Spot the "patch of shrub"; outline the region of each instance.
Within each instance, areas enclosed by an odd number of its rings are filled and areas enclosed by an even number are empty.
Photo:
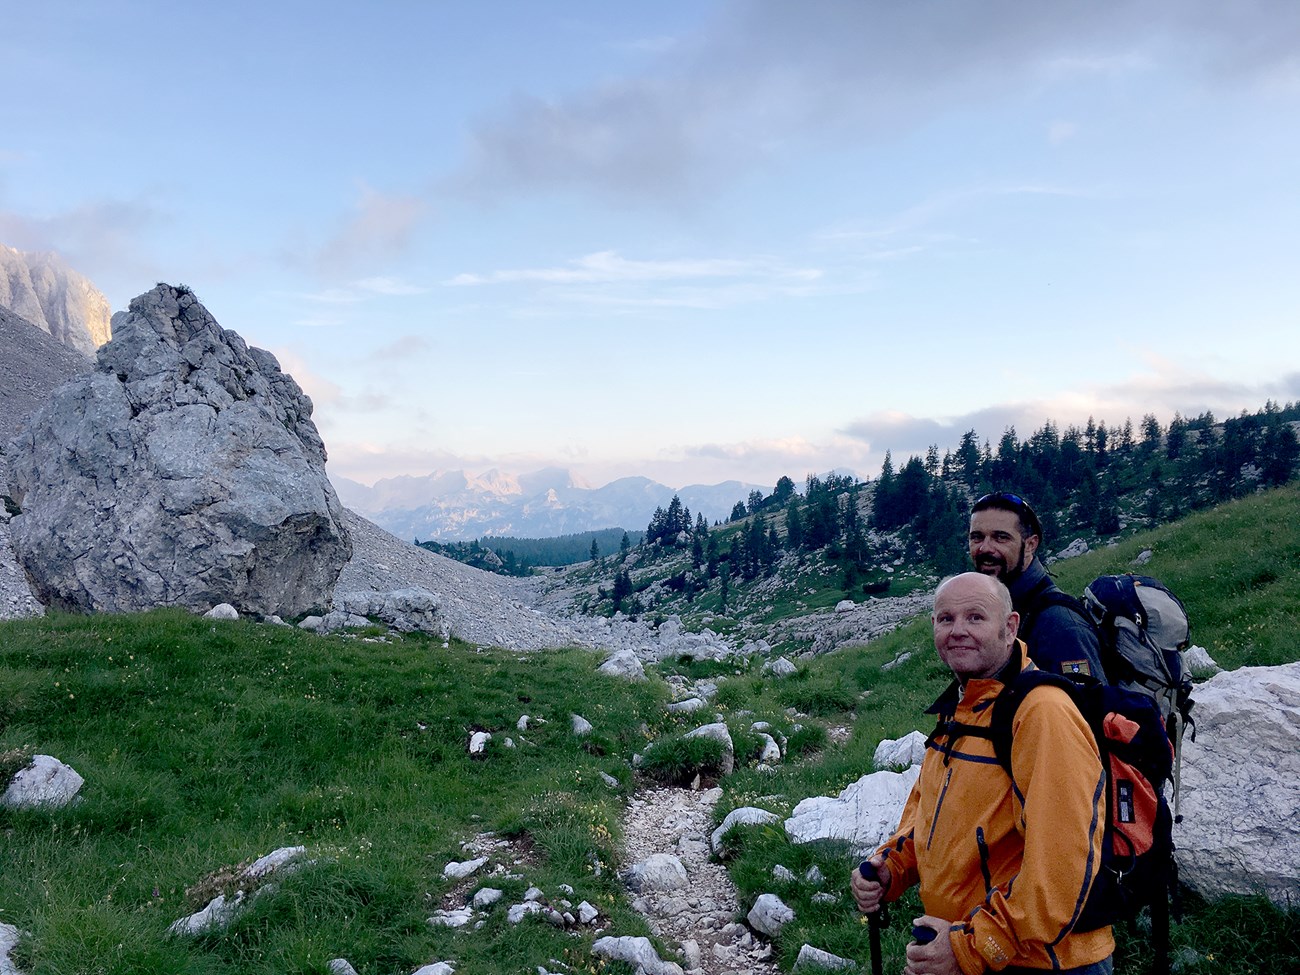
[[[716,739],[700,736],[690,738],[680,736],[661,740],[650,745],[642,754],[641,772],[658,781],[675,785],[688,785],[697,774],[716,776],[721,775],[725,750],[724,743]]]

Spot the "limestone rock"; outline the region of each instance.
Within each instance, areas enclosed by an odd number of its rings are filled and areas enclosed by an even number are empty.
[[[634,681],[643,681],[647,680],[643,664],[633,651],[627,648],[623,648],[614,652],[598,669],[600,673],[623,678]]]
[[[72,802],[84,784],[84,779],[74,770],[50,755],[34,755],[30,764],[15,775],[0,798],[0,805],[13,809],[60,808]]]
[[[659,892],[685,889],[689,884],[688,875],[679,858],[670,854],[654,854],[632,866],[626,873],[625,882],[632,891],[638,893]]]
[[[0,975],[22,975],[19,970],[10,959],[11,952],[17,945],[22,933],[17,927],[0,922]]]
[[[757,807],[740,807],[730,811],[719,826],[712,833],[710,839],[710,847],[716,853],[721,851],[724,838],[730,830],[738,826],[755,825],[765,825],[781,821],[777,814]]]
[[[784,926],[795,919],[795,912],[790,908],[775,894],[765,893],[757,898],[747,917],[747,921],[753,929],[773,939],[779,935]]]
[[[1252,667],[1222,672],[1195,688],[1196,741],[1184,736],[1179,804],[1182,821],[1173,828],[1180,880],[1210,900],[1225,894],[1263,893],[1284,909],[1294,909],[1300,884],[1300,819],[1283,811],[1300,809],[1300,662],[1274,667]]]
[[[797,673],[797,666],[786,657],[782,656],[764,663],[761,669],[763,674],[781,678],[789,677]]]
[[[874,768],[881,769],[897,766],[905,767],[919,764],[924,760],[926,736],[918,731],[913,731],[903,738],[897,740],[885,739],[879,743],[873,755]]]
[[[784,824],[787,836],[793,843],[804,843],[824,839],[844,840],[849,843],[853,855],[861,856],[874,851],[893,831],[898,823],[903,807],[920,770],[917,765],[903,772],[879,771],[868,774],[849,786],[838,797],[813,797],[800,801]]]
[[[239,619],[238,611],[228,603],[220,603],[202,615],[206,618],[231,621]]]
[[[675,963],[661,960],[648,938],[628,936],[616,937],[608,936],[599,939],[592,944],[591,953],[596,956],[625,962],[648,975],[683,975],[681,967]]]
[[[795,973],[812,969],[816,971],[829,970],[837,970],[852,971],[860,968],[857,962],[814,947],[805,943],[801,947],[794,966]]]
[[[130,312],[114,316],[115,337],[100,350],[95,370],[58,388],[9,449],[10,492],[24,512],[10,523],[14,549],[39,598],[48,605],[75,611],[131,612],[171,604],[202,611],[224,601],[249,614],[297,616],[328,601],[340,571],[352,553],[341,507],[324,471],[325,449],[311,418],[311,402],[268,352],[248,347],[236,333],[223,330],[190,292],[162,285],[132,301]]]

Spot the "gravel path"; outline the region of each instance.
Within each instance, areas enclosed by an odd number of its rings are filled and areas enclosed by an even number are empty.
[[[709,837],[712,827],[712,811],[722,790],[693,791],[679,788],[663,788],[638,793],[629,800],[623,823],[623,856],[628,867],[658,853],[677,857],[686,871],[688,884],[684,889],[643,893],[634,900],[634,907],[645,916],[655,934],[667,944],[680,947],[682,967],[694,975],[773,975],[780,970],[771,960],[771,944],[756,938],[738,919],[740,907],[737,894],[724,865],[710,860]]]

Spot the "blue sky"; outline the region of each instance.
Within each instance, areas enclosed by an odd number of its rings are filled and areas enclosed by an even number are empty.
[[[1050,417],[1063,424],[1213,411],[1220,416],[1300,398],[1300,8],[1289,0],[781,2],[220,3],[5,2],[0,45],[0,242],[25,250],[57,250],[121,308],[159,280],[190,285],[221,324],[275,354],[313,398],[333,473],[367,483],[398,474],[568,467],[594,487],[624,475],[647,475],[675,487],[735,479],[761,484],[836,468],[874,477],[883,458],[952,447],[970,427],[995,441],[1008,424],[1025,438]]]

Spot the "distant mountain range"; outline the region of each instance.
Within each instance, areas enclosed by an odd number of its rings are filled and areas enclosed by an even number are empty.
[[[525,474],[506,473],[493,469],[473,477],[462,471],[437,472],[421,477],[404,476],[382,479],[370,487],[339,476],[330,477],[342,503],[400,538],[424,541],[467,541],[486,536],[545,538],[615,527],[644,531],[657,507],[666,508],[675,494],[693,515],[703,514],[710,523],[727,519],[737,501],[745,502],[753,489],[771,493],[771,487],[733,481],[674,489],[643,477],[624,477],[598,488],[587,486],[566,469],[548,468]]]

